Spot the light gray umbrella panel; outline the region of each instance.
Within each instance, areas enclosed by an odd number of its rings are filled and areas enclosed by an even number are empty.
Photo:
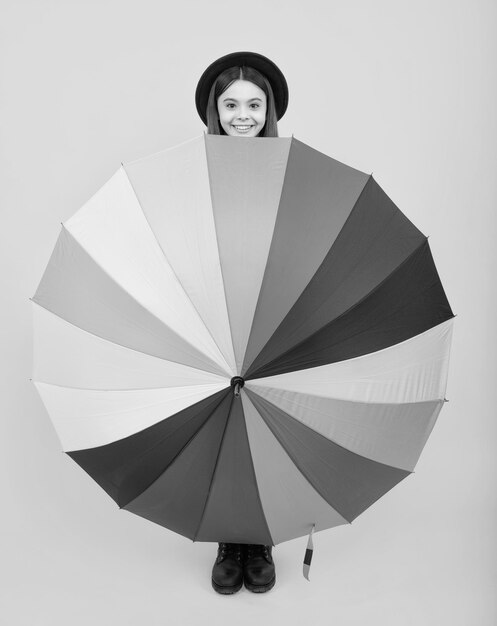
[[[64,450],[122,507],[194,540],[273,544],[352,521],[413,470],[444,402],[453,315],[438,276],[426,237],[407,219],[371,177],[328,157],[293,138],[238,138],[206,135],[124,166],[64,226],[33,301],[35,332],[34,381],[61,439]]]

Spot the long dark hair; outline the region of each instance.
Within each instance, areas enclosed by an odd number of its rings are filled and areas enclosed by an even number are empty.
[[[221,94],[235,81],[240,79],[249,81],[255,84],[265,93],[267,103],[265,124],[258,136],[265,137],[278,137],[277,120],[276,110],[273,92],[270,84],[266,77],[258,71],[251,67],[247,66],[238,67],[236,66],[223,71],[215,80],[210,91],[206,110],[207,124],[207,131],[209,134],[222,135],[226,134],[219,121],[219,117],[217,105],[217,101]]]

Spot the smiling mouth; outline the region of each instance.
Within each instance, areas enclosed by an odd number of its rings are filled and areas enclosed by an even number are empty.
[[[239,132],[248,132],[253,126],[254,125],[231,125]]]

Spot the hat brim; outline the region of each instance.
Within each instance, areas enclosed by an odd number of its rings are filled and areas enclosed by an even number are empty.
[[[218,59],[208,66],[202,75],[197,85],[195,95],[195,99],[197,111],[204,124],[207,125],[207,107],[210,91],[214,82],[220,73],[231,67],[249,66],[257,70],[265,76],[270,84],[274,95],[277,120],[281,119],[287,109],[288,103],[288,86],[285,78],[282,72],[271,60],[264,56],[257,53],[244,51],[240,52],[231,53]]]

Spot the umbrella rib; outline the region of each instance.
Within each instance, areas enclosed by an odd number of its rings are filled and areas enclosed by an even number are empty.
[[[242,400],[243,422],[244,430],[246,438],[249,453],[251,470],[257,495],[257,499],[260,507],[268,535],[271,538],[271,542],[274,547],[275,544],[272,535],[264,510],[258,484],[257,477],[255,470],[250,443],[250,439],[248,435],[248,431],[246,421],[246,417]]]
[[[343,398],[335,396],[318,396],[317,394],[313,394],[276,387],[271,387],[263,386],[264,389],[273,389],[279,391],[287,391],[301,395],[321,397],[342,403],[353,404],[359,404],[367,406],[383,405],[396,406],[404,406],[426,404],[444,401],[442,398],[436,398],[428,400],[401,402],[378,402],[374,401],[370,402],[363,400],[352,400],[348,398]],[[247,387],[248,389],[252,389],[252,391],[266,400],[277,406],[273,401],[269,400],[264,396],[256,391],[254,391],[252,385],[257,385],[257,379],[250,382],[253,384]],[[306,409],[305,405],[293,400],[287,399],[292,404]]]
[[[193,537],[193,541],[195,542],[203,521],[211,493],[214,480],[219,460],[222,450],[225,438],[225,436],[234,399],[234,394],[231,400],[230,405],[225,424],[215,463],[210,482],[207,494],[202,511],[199,522]]]
[[[227,372],[231,372],[231,370],[225,356],[222,352],[211,331],[208,327],[190,296],[185,289],[178,276],[174,268],[170,262],[147,217],[131,180],[124,166],[122,168],[133,192],[144,218],[147,223],[152,234],[177,281],[186,297],[191,304],[203,326],[206,330],[223,359],[224,363],[223,370],[226,365]],[[223,280],[223,286],[224,284],[224,278]]]
[[[226,310],[227,319],[228,321],[235,368],[236,369],[236,356],[234,346],[233,330],[231,317],[226,294],[226,283],[220,256],[219,241],[214,210],[213,192],[212,194],[213,184],[211,171],[209,165],[209,161],[207,147],[206,135],[204,132],[204,145],[206,161],[206,166],[209,185],[209,195],[211,203],[214,231],[216,242],[216,247],[219,264],[219,268],[223,286],[223,293]],[[236,370],[234,374],[238,373]]]
[[[39,307],[49,312],[65,322],[78,329],[100,339],[110,343],[135,352],[146,355],[150,357],[159,359],[162,361],[174,363],[197,370],[198,371],[212,373],[221,376],[221,374],[205,369],[205,370],[198,368],[178,360],[170,359],[172,358],[166,359],[156,354],[153,354],[137,348],[126,345],[117,341],[113,341],[101,335],[84,328],[73,322],[68,320],[51,308],[49,308],[36,301],[33,296],[30,300]],[[188,342],[185,342],[189,345],[192,345]]]
[[[132,165],[151,159],[156,158],[163,154],[176,150],[178,148],[197,141],[201,135],[188,139],[173,146],[160,150],[158,150],[150,154],[146,154],[145,156],[125,162],[121,162],[121,164],[124,168],[127,165]]]
[[[262,290],[266,283],[267,279],[267,270],[275,236],[278,226],[278,217],[280,214],[281,203],[287,175],[291,152],[296,140],[292,134],[287,156],[285,167],[285,172],[282,178],[282,183],[278,203],[278,207],[276,212],[274,226],[270,244],[268,250],[268,252],[260,286],[256,304],[254,310],[252,321],[248,335],[242,362],[242,373],[246,371],[245,362],[248,348],[251,338],[257,312],[259,308],[259,304]]]
[[[79,391],[91,391],[107,393],[108,392],[124,392],[147,391],[163,390],[201,387],[205,385],[221,385],[221,382],[217,383],[195,383],[191,385],[177,385],[165,387],[166,386],[148,387],[137,387],[115,388],[76,387],[67,385],[63,385],[39,379],[30,379],[34,384],[38,383],[64,389],[69,389]]]

